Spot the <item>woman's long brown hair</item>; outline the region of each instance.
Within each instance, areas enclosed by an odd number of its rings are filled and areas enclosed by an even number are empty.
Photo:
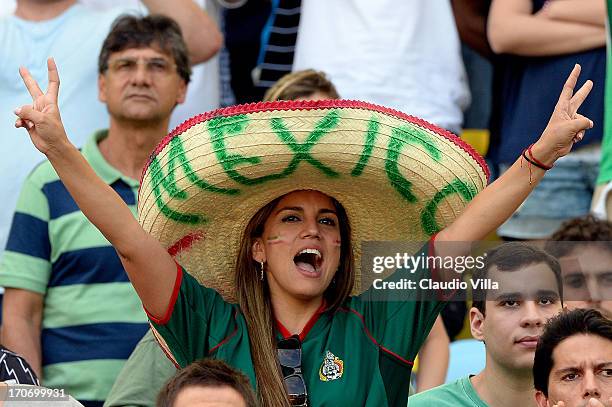
[[[260,280],[259,267],[252,257],[252,247],[255,239],[263,235],[264,224],[278,203],[284,197],[279,197],[262,208],[252,217],[244,232],[236,265],[235,280],[238,302],[247,324],[259,399],[262,406],[282,407],[290,405],[277,356],[274,332],[274,317],[267,280]],[[346,212],[339,202],[332,198],[338,216],[341,238],[341,249],[340,264],[332,282],[323,293],[328,305],[327,311],[334,312],[348,297],[354,285],[354,273],[350,226]]]

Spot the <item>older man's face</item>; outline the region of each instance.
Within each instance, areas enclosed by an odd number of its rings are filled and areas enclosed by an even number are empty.
[[[598,400],[594,405],[612,407],[612,341],[596,335],[588,334],[579,334],[567,338],[560,342],[553,352],[553,363],[548,382],[548,399],[540,392],[535,396],[540,407],[550,407],[555,406],[573,407],[592,406],[588,402],[592,399]]]
[[[99,76],[99,90],[100,100],[105,103],[111,116],[117,120],[134,122],[163,121],[168,119],[176,104],[183,102],[186,94],[186,84],[178,74],[174,60],[156,47],[152,46],[143,48],[131,48],[110,54],[108,63],[109,67],[105,73]]]

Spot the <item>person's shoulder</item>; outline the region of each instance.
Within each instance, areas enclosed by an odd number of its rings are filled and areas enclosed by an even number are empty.
[[[43,189],[51,184],[56,183],[61,184],[60,178],[52,165],[48,159],[44,158],[41,161],[34,165],[32,169],[25,179],[25,182],[38,189]]]
[[[147,347],[153,345],[158,347],[157,341],[154,335],[151,330],[150,328],[141,339],[137,345],[136,344],[136,348],[143,347]]]
[[[414,395],[410,396],[408,405],[411,407],[430,406],[445,407],[451,407],[474,406],[474,401],[470,398],[465,389],[466,380],[469,381],[468,376],[457,380]]]
[[[44,160],[36,164],[30,172],[26,178],[26,182],[29,182],[34,184],[41,188],[45,185],[52,182],[59,181],[59,177],[50,162],[46,158]]]
[[[149,329],[136,346],[125,366],[129,367],[134,372],[138,371],[142,372],[142,369],[149,369],[153,366],[153,370],[158,374],[162,374],[166,378],[172,375],[176,370],[174,365],[163,351],[153,333],[151,329]]]

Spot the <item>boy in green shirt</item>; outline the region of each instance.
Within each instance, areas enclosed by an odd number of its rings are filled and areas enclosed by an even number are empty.
[[[462,378],[456,381],[410,397],[408,405],[412,407],[459,407],[466,406],[491,407],[514,406],[536,406],[533,386],[532,369],[537,342],[546,321],[558,313],[561,307],[562,284],[559,264],[556,259],[542,251],[522,243],[508,243],[488,252],[484,268],[474,271],[473,279],[488,278],[499,283],[499,289],[486,292],[479,290],[473,291],[474,301],[469,313],[472,336],[485,343],[486,355],[485,369],[476,375]]]

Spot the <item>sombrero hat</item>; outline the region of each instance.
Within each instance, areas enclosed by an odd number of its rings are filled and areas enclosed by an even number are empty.
[[[250,219],[263,206],[278,197],[295,190],[318,190],[338,200],[345,208],[351,224],[358,285],[362,241],[404,240],[423,241],[455,219],[469,201],[486,186],[489,173],[484,160],[470,147],[453,134],[421,120],[387,108],[363,102],[343,100],[279,101],[236,106],[217,110],[191,118],[175,129],[157,146],[143,172],[138,205],[139,221],[145,229],[160,241],[184,268],[204,285],[215,289],[230,301],[235,301],[234,269],[243,232]],[[356,285],[353,294],[362,292]]]

